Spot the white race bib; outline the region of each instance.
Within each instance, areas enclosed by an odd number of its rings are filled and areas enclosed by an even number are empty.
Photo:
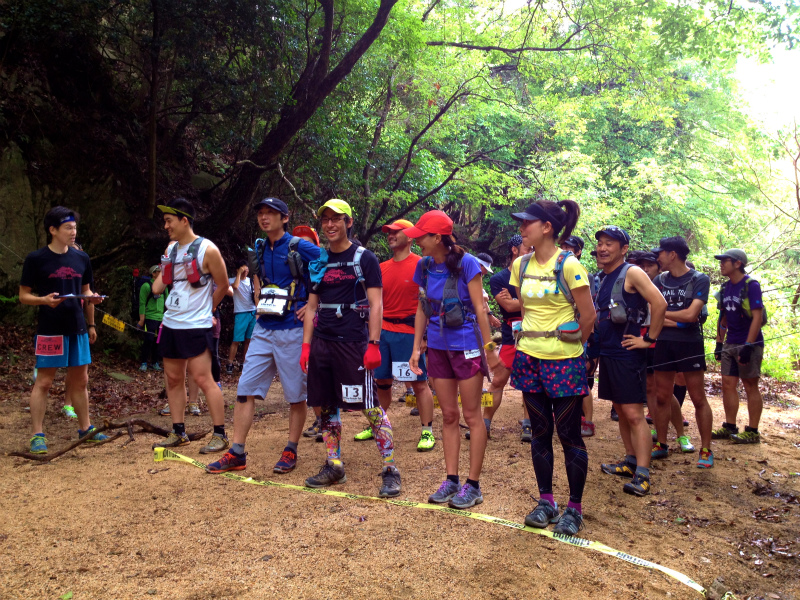
[[[394,378],[399,381],[417,381],[417,377],[410,369],[408,361],[404,362],[392,362],[392,373]]]
[[[473,350],[468,350],[464,351],[465,360],[466,359],[473,359],[481,356],[481,354],[480,349],[475,349]]]
[[[359,403],[363,402],[363,385],[346,385],[342,384],[342,398],[345,403]]]
[[[171,292],[167,299],[166,305],[167,309],[177,312],[185,311],[187,308],[187,304],[188,298],[179,292]]]

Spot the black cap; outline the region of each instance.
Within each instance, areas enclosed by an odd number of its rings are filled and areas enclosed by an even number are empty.
[[[509,252],[514,248],[518,247],[523,244],[523,239],[521,235],[516,234],[511,237],[507,243],[507,245]]]
[[[582,251],[584,247],[584,240],[580,236],[574,235],[570,235],[563,243],[574,248],[579,249]]]
[[[253,208],[257,211],[262,207],[266,207],[276,211],[285,216],[288,216],[289,210],[287,206],[284,202],[277,198],[271,197],[267,197],[255,204]]]
[[[630,236],[623,228],[613,225],[603,227],[603,228],[595,233],[595,239],[599,240],[601,235],[606,235],[618,241],[623,245],[630,245]]]
[[[657,255],[661,252],[669,252],[674,251],[684,260],[690,252],[689,246],[684,238],[680,236],[674,236],[672,237],[661,238],[659,242],[659,247],[651,249],[651,252]]]

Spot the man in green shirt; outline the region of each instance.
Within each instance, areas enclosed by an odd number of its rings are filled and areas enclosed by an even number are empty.
[[[152,294],[151,282],[146,282],[140,287],[139,298],[139,318],[138,327],[146,332],[141,351],[140,362],[141,362],[140,371],[147,372],[149,362],[152,369],[161,372],[159,347],[156,342],[157,334],[163,318],[165,302],[168,296],[166,288],[162,294],[156,295]],[[149,268],[150,276],[154,278],[161,272],[161,266],[157,264]]]

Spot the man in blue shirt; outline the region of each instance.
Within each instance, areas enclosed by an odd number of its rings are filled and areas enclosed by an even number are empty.
[[[720,310],[715,356],[721,363],[723,402],[726,419],[721,428],[712,431],[712,439],[730,439],[735,443],[760,443],[758,427],[763,407],[763,400],[758,386],[764,349],[764,340],[762,332],[763,301],[759,282],[749,277],[744,270],[747,263],[747,255],[743,250],[734,248],[714,257],[720,261],[720,273],[729,279],[721,289]],[[739,402],[737,387],[740,378],[747,396],[749,425],[740,433],[736,424]]]
[[[279,375],[285,398],[290,405],[289,434],[287,445],[273,470],[277,473],[287,473],[295,468],[297,460],[297,446],[306,418],[307,409],[306,378],[299,365],[303,336],[303,323],[308,295],[307,284],[308,262],[318,260],[321,248],[300,238],[296,245],[291,244],[293,237],[287,231],[289,212],[287,205],[277,198],[266,198],[255,205],[259,227],[267,236],[255,244],[256,272],[252,273],[255,297],[259,299],[257,311],[258,319],[246,356],[238,386],[234,417],[233,445],[228,453],[219,461],[208,465],[207,472],[214,473],[246,469],[245,439],[253,421],[256,397],[265,398],[276,373]],[[298,253],[304,274],[292,273],[292,263],[297,264]]]

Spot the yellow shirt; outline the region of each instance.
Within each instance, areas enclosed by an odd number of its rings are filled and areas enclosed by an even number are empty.
[[[525,278],[520,286],[521,279],[519,272],[522,257],[515,259],[511,269],[510,285],[520,287],[521,297],[524,308],[524,318],[522,326],[524,331],[549,331],[556,330],[558,326],[575,320],[573,308],[561,291],[557,292],[556,281],[545,281]],[[580,341],[566,342],[553,338],[542,338],[521,337],[517,345],[517,349],[536,358],[551,360],[557,360],[582,356],[583,347]],[[589,285],[587,272],[574,255],[565,260],[563,267],[563,280],[569,288],[573,289]],[[536,260],[535,253],[531,254],[526,270],[528,275],[553,277],[556,261],[561,251],[559,249],[543,267]]]

